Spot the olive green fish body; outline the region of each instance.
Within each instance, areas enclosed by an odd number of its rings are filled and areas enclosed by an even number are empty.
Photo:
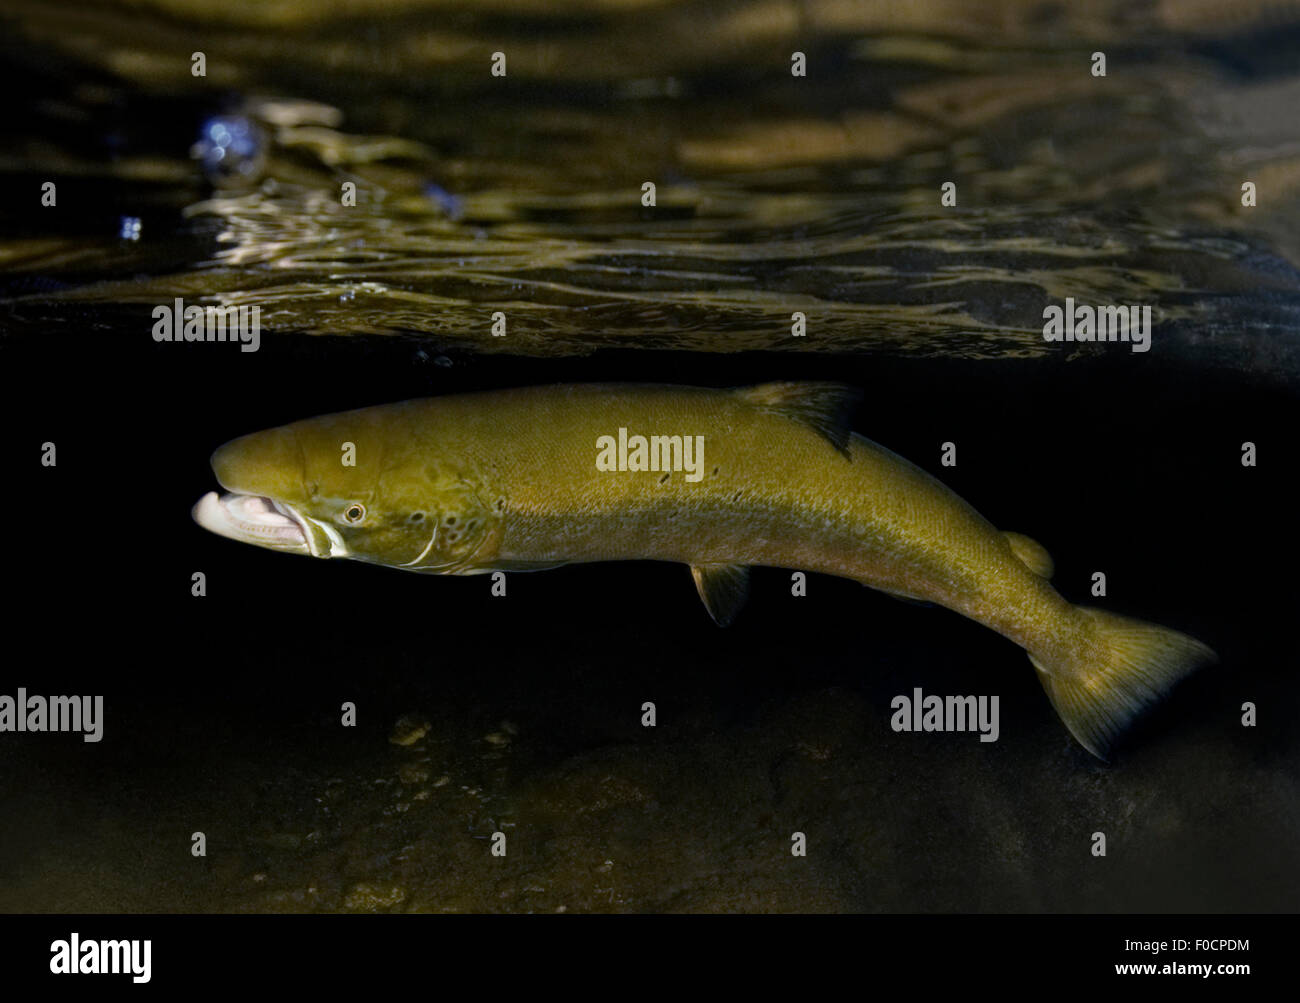
[[[1051,559],[1033,540],[1000,531],[934,477],[877,444],[849,432],[844,418],[855,395],[839,385],[778,383],[734,390],[624,384],[541,387],[410,401],[314,418],[232,441],[213,455],[213,468],[231,496],[208,495],[196,508],[196,520],[214,531],[265,546],[321,556],[343,556],[415,571],[449,574],[544,568],[566,563],[650,559],[690,564],[702,597],[715,619],[727,623],[744,597],[748,566],[775,566],[842,576],[900,596],[940,604],[994,629],[1027,649],[1058,711],[1079,741],[1099,756],[1129,720],[1213,652],[1183,634],[1068,603],[1051,587]]]

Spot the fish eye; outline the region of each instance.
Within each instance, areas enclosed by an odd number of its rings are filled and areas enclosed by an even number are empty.
[[[344,519],[350,523],[358,523],[365,517],[365,507],[359,503],[353,503],[344,510]]]

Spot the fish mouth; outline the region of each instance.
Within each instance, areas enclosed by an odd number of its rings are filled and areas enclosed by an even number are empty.
[[[332,556],[331,539],[319,540],[310,523],[291,506],[269,497],[234,493],[218,494],[214,491],[204,495],[191,511],[196,523],[217,535],[279,551],[324,557]]]

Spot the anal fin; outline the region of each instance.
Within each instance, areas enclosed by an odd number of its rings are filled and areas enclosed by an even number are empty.
[[[903,592],[882,588],[879,586],[869,586],[891,597],[900,601],[919,606],[932,606],[932,602]]]

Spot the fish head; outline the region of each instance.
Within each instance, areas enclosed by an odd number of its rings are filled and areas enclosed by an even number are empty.
[[[471,573],[475,558],[499,524],[480,497],[481,487],[464,465],[440,454],[423,432],[389,409],[376,408],[316,418],[239,437],[218,448],[211,458],[212,470],[226,493],[208,492],[192,510],[195,522],[216,534],[269,549],[324,558],[344,558],[431,573]]]

